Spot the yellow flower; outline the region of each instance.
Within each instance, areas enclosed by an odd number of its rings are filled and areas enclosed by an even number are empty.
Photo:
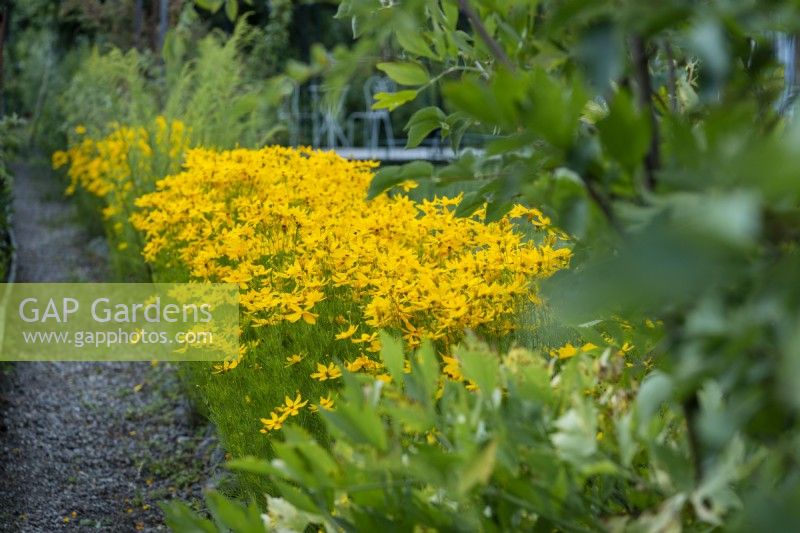
[[[634,347],[634,345],[626,341],[620,349],[621,354],[626,354],[631,351]]]
[[[57,169],[69,163],[69,156],[67,152],[61,151],[57,151],[52,154],[52,168]]]
[[[331,362],[328,366],[328,371],[329,379],[336,379],[340,377],[341,377],[342,373],[340,369],[335,365]]]
[[[352,361],[345,363],[346,369],[350,372],[357,372],[361,370],[375,370],[383,367],[383,365],[369,358],[364,355],[362,355]]]
[[[319,405],[322,409],[329,410],[329,411],[334,409],[334,400],[331,398],[330,393],[325,397],[320,397],[319,401]]]
[[[288,367],[296,364],[302,361],[304,357],[302,355],[298,354],[294,354],[292,355],[287,357],[286,359],[286,363],[283,367]]]
[[[347,339],[353,336],[358,329],[358,325],[351,325],[348,329],[336,335],[335,338],[337,340],[342,340]]]
[[[371,343],[377,340],[378,334],[376,333],[368,334],[363,332],[360,337],[351,339],[351,342],[355,344],[367,343]]]
[[[335,379],[341,377],[342,374],[340,369],[333,363],[329,363],[327,366],[321,363],[317,363],[317,371],[310,375],[311,378],[321,382],[330,379]]]
[[[301,408],[308,404],[308,400],[302,401],[302,397],[300,393],[297,393],[295,399],[291,399],[290,397],[286,396],[284,401],[284,405],[278,408],[284,415],[289,416],[296,416]]]
[[[309,312],[311,305],[302,310],[299,306],[293,305],[291,307],[292,312],[285,315],[285,319],[292,323],[296,322],[302,318],[305,322],[311,325],[316,324],[316,318],[320,315]]]
[[[317,363],[317,371],[310,375],[311,378],[320,381],[326,381],[328,378],[328,374],[326,365],[321,363]]]
[[[224,360],[221,364],[214,364],[213,367],[212,373],[217,374],[227,372],[236,368],[239,364],[241,359],[239,356],[235,358],[229,359]]]
[[[260,420],[264,427],[259,432],[264,433],[281,429],[283,424],[288,416],[284,413],[279,415],[274,411],[270,413],[270,418],[261,418]]]
[[[83,125],[77,125],[74,129],[75,133],[79,135],[81,135],[85,134],[87,130],[86,129]]]
[[[560,359],[565,359],[573,357],[579,353],[577,348],[570,343],[568,343],[563,346],[550,351],[551,355]]]
[[[443,372],[444,374],[453,380],[458,381],[463,380],[463,376],[460,369],[460,362],[455,358],[451,356],[443,355],[442,359],[444,363]]]
[[[412,180],[405,180],[397,186],[405,192],[408,192],[418,187],[418,183],[416,181]]]

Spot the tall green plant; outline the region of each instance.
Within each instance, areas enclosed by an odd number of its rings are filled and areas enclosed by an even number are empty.
[[[167,116],[181,119],[188,125],[194,144],[219,148],[231,148],[238,145],[254,147],[266,144],[277,131],[274,106],[280,95],[270,91],[273,87],[267,84],[265,79],[251,78],[245,68],[244,48],[260,33],[241,19],[232,35],[226,39],[221,34],[213,33],[206,36],[196,44],[197,48],[196,55],[186,57],[187,43],[179,31],[169,36],[165,55],[168,71],[181,72],[169,78],[164,109]]]
[[[126,52],[113,48],[103,54],[96,46],[81,62],[63,94],[60,95],[61,107],[66,125],[71,129],[80,125],[85,127],[91,136],[100,137],[109,132],[112,124],[147,124],[155,118],[158,109],[156,96],[148,79],[152,65],[148,57],[133,49]]]

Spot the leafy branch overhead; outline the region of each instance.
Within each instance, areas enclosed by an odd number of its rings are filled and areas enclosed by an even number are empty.
[[[736,510],[717,508],[693,499],[695,517],[744,524],[775,523],[766,508],[781,508],[800,493],[795,474],[775,469],[782,460],[791,461],[790,443],[798,434],[794,384],[799,378],[793,333],[800,318],[800,298],[796,298],[800,158],[797,154],[798,125],[785,117],[797,87],[784,87],[784,67],[775,43],[800,25],[800,18],[790,1],[772,2],[769,7],[752,3],[530,2],[519,0],[492,2],[473,0],[411,1],[379,7],[370,2],[343,0],[337,16],[351,21],[357,45],[339,59],[338,70],[371,64],[402,87],[396,92],[376,95],[375,109],[399,110],[405,105],[409,148],[434,135],[450,140],[460,157],[444,167],[414,164],[383,168],[376,176],[369,193],[373,196],[410,178],[429,185],[431,192],[458,184],[467,190],[457,213],[465,216],[484,206],[490,220],[520,201],[543,207],[546,215],[575,239],[576,267],[544,284],[547,301],[560,321],[577,326],[612,317],[634,322],[645,317],[664,322],[665,334],[648,354],[662,373],[648,387],[670,382],[658,392],[685,431],[690,480],[699,494],[712,485],[730,484],[742,503]],[[589,445],[579,436],[578,411],[563,418],[562,445],[574,441],[576,453]],[[730,468],[733,455],[757,472],[749,482],[734,482]],[[761,507],[748,503],[749,495],[770,493],[774,501]],[[679,514],[677,499],[661,507],[664,514],[672,504],[675,521]],[[726,446],[733,441],[745,443],[734,451]]]

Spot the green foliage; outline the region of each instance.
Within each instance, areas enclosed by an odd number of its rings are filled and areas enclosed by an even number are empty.
[[[795,329],[800,320],[798,233],[800,189],[797,149],[800,126],[782,115],[793,103],[779,103],[783,71],[776,59],[774,40],[781,31],[796,32],[800,21],[792,2],[751,3],[531,2],[526,1],[414,0],[388,6],[361,0],[343,0],[337,16],[351,20],[356,44],[329,73],[333,85],[358,65],[371,62],[407,87],[398,93],[378,95],[375,107],[393,110],[432,92],[441,98],[440,105],[417,112],[407,124],[412,146],[436,130],[458,147],[464,133],[483,137],[483,152],[468,152],[452,164],[417,175],[418,166],[386,170],[375,177],[373,195],[407,178],[430,182],[433,186],[470,185],[458,214],[467,214],[487,202],[489,219],[506,210],[517,200],[543,207],[552,220],[577,238],[572,271],[556,275],[545,291],[557,319],[567,325],[641,321],[643,317],[664,321],[666,336],[650,352],[657,373],[643,384],[639,400],[657,423],[670,416],[680,421],[674,429],[689,446],[679,458],[671,447],[660,447],[658,433],[648,433],[644,442],[665,465],[649,467],[673,478],[659,510],[640,515],[638,494],[618,495],[624,522],[651,515],[692,528],[698,521],[753,530],[796,526],[796,512],[785,514],[800,493],[795,442],[800,435],[794,383],[800,380]],[[576,463],[597,450],[589,438],[594,405],[555,414],[563,459]],[[560,489],[560,477],[553,475],[549,482],[582,504],[599,495],[597,485]],[[747,464],[748,482],[736,481],[735,463]],[[538,501],[531,512],[546,517],[548,506]],[[704,496],[715,489],[718,499],[706,505]],[[377,64],[374,49],[388,50]],[[681,408],[663,413],[662,402]],[[570,526],[597,527],[589,521]]]
[[[148,71],[150,64],[148,57],[133,49],[126,52],[113,48],[105,54],[95,47],[81,62],[79,67],[70,80],[66,89],[60,97],[61,108],[68,131],[79,125],[83,125],[92,137],[99,138],[107,134],[112,123],[129,124],[146,124],[154,118],[157,112],[157,101],[148,81]]]
[[[377,68],[385,73],[393,80],[402,85],[423,85],[429,81],[429,75],[425,68],[420,63],[406,62],[397,62],[393,63],[378,63]]]
[[[453,382],[442,377],[432,348],[424,347],[409,357],[412,369],[408,374],[392,372],[396,379],[389,384],[347,374],[342,398],[334,410],[323,412],[326,427],[336,440],[329,448],[298,427],[287,428],[284,441],[276,444],[273,461],[246,457],[229,463],[232,469],[269,478],[276,489],[268,499],[267,530],[302,531],[310,525],[332,531],[412,531],[421,527],[452,531],[567,530],[661,530],[687,526],[696,531],[718,524],[721,516],[739,506],[727,486],[745,478],[749,465],[741,439],[735,438],[725,444],[708,480],[698,486],[693,486],[689,444],[670,396],[674,383],[667,375],[655,373],[645,380],[637,394],[630,381],[641,373],[629,370],[623,358],[608,351],[601,357],[579,356],[555,365],[538,354],[518,348],[502,355],[473,340],[455,350],[466,375],[481,386],[472,393],[466,383]],[[383,359],[388,368],[402,369],[402,346],[384,335]],[[719,389],[708,382],[701,410],[706,417],[720,408]],[[171,522],[176,531],[190,531],[196,517],[189,516],[181,523]],[[245,512],[239,507],[230,515],[243,516]],[[223,514],[212,509],[212,514],[219,522]],[[686,519],[693,509],[698,516]]]
[[[247,46],[265,36],[242,20],[228,39],[212,32],[196,44],[196,55],[188,57],[184,55],[190,46],[180,29],[171,31],[169,38],[170,49],[165,51],[168,84],[164,110],[166,116],[183,120],[189,129],[194,144],[219,148],[231,148],[237,146],[255,147],[267,144],[278,131],[275,107],[281,97],[286,94],[287,87],[282,84],[268,84],[264,78],[250,78],[244,67]]]
[[[214,492],[209,492],[206,497],[206,502],[214,517],[214,521],[195,516],[189,507],[181,503],[174,503],[167,505],[163,505],[167,526],[176,531],[199,532],[234,531],[238,533],[262,533],[264,529],[260,511],[257,506],[251,504],[246,508],[227,499],[218,493]]]
[[[8,166],[9,161],[20,148],[21,140],[19,136],[23,121],[15,115],[8,115],[0,119],[0,281],[7,282],[9,277],[12,257],[14,251],[10,233],[10,220],[12,203],[11,190],[13,178]]]
[[[438,107],[433,106],[422,109],[414,113],[409,120],[406,126],[408,134],[407,148],[417,147],[432,131],[442,128],[448,128],[446,115]]]
[[[798,453],[800,281],[800,158],[800,125],[783,117],[792,104],[778,103],[784,69],[775,61],[774,35],[800,28],[800,18],[792,2],[593,2],[450,0],[341,0],[337,18],[350,21],[355,43],[328,52],[314,46],[309,64],[286,60],[284,74],[269,81],[245,68],[245,52],[256,41],[270,51],[270,71],[283,65],[292,12],[290,1],[271,2],[269,31],[253,32],[244,27],[243,5],[233,0],[197,1],[197,5],[240,22],[230,41],[208,35],[196,48],[180,27],[167,39],[163,69],[145,53],[89,52],[63,96],[66,131],[80,122],[99,132],[112,120],[143,123],[161,108],[188,122],[198,142],[214,146],[259,145],[273,136],[271,107],[296,84],[324,74],[328,98],[334,99],[370,65],[404,86],[398,92],[377,94],[374,109],[409,110],[409,147],[436,133],[459,151],[467,137],[481,146],[438,168],[422,161],[380,170],[369,192],[372,196],[410,179],[420,180],[431,195],[457,186],[466,192],[457,213],[464,216],[487,204],[487,219],[499,218],[515,201],[541,206],[554,223],[575,238],[573,269],[554,277],[544,290],[555,324],[536,335],[578,337],[599,347],[585,353],[572,347],[556,359],[517,349],[501,355],[473,341],[455,353],[466,381],[445,381],[431,347],[409,356],[409,375],[400,345],[384,337],[384,362],[394,382],[387,385],[348,375],[335,411],[324,413],[324,427],[285,429],[284,440],[254,442],[241,420],[254,421],[285,392],[257,386],[269,379],[290,384],[294,372],[309,374],[308,366],[285,367],[281,358],[246,361],[244,370],[211,377],[204,367],[195,381],[234,456],[257,455],[231,464],[270,492],[268,527],[302,530],[311,523],[334,530],[416,529],[469,530],[794,530],[800,522]],[[216,522],[199,519],[178,505],[168,511],[170,526],[183,531],[258,528],[256,512],[211,494],[208,504]],[[277,329],[255,339],[290,352],[297,346],[322,347],[332,332],[310,327],[293,335]],[[29,87],[48,77],[54,39],[41,33],[51,47],[19,57],[34,67],[22,78]],[[47,109],[35,92],[18,91],[36,118]],[[242,390],[254,393],[242,408]]]
[[[155,124],[157,115],[179,120],[186,126],[188,146],[224,148],[261,146],[275,139],[283,128],[277,124],[276,105],[288,88],[283,83],[268,83],[262,74],[248,72],[245,67],[247,50],[264,35],[242,19],[229,37],[219,32],[208,34],[192,45],[193,31],[197,21],[192,11],[184,11],[178,27],[168,33],[162,53],[163,65],[158,64],[151,55],[132,49],[126,52],[113,47],[104,52],[96,47],[82,57],[59,99],[62,124],[57,127],[73,142],[80,142],[80,134],[100,140],[119,124],[132,127],[143,127],[151,140],[156,139]],[[128,211],[122,211],[120,220],[96,221],[104,226],[113,250],[111,260],[119,280],[148,280],[152,274],[141,258],[141,237],[130,227]],[[158,150],[151,165],[136,165],[133,158],[131,171],[136,195],[152,190],[157,180],[179,168],[183,153],[172,154],[166,162]],[[87,220],[97,220],[97,213],[104,206],[80,192],[79,202]],[[77,126],[85,127],[86,133],[76,134]]]
[[[124,53],[114,47],[103,54],[95,47],[83,61],[61,97],[61,106],[68,132],[80,123],[95,137],[101,137],[112,123],[147,125],[159,114],[182,120],[189,129],[193,144],[221,148],[264,145],[276,132],[275,105],[286,89],[283,85],[269,85],[264,78],[249,78],[244,68],[246,46],[263,36],[242,20],[229,38],[213,32],[196,43],[194,52],[190,54],[189,31],[181,27],[169,33],[163,53],[165,64],[163,70],[157,68],[150,57],[132,49]]]

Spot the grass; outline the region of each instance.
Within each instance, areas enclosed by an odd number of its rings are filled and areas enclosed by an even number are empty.
[[[358,355],[356,347],[351,342],[334,340],[335,335],[345,328],[335,322],[335,317],[351,314],[354,306],[338,300],[330,299],[319,304],[319,319],[314,326],[301,321],[293,324],[285,323],[246,331],[242,343],[257,342],[257,347],[248,353],[240,365],[232,371],[214,374],[209,363],[185,363],[181,368],[198,406],[215,425],[224,448],[234,457],[248,456],[273,457],[272,438],[259,432],[262,427],[260,418],[268,418],[270,412],[283,403],[285,396],[294,397],[298,391],[312,405],[336,388],[338,380],[319,382],[310,378],[318,362],[339,364]],[[301,425],[323,442],[328,441],[319,415],[310,412],[307,405],[292,421]],[[243,490],[248,496],[259,497],[271,488],[263,477],[244,475],[239,479]],[[301,362],[287,367],[286,358],[299,353],[305,357]]]

